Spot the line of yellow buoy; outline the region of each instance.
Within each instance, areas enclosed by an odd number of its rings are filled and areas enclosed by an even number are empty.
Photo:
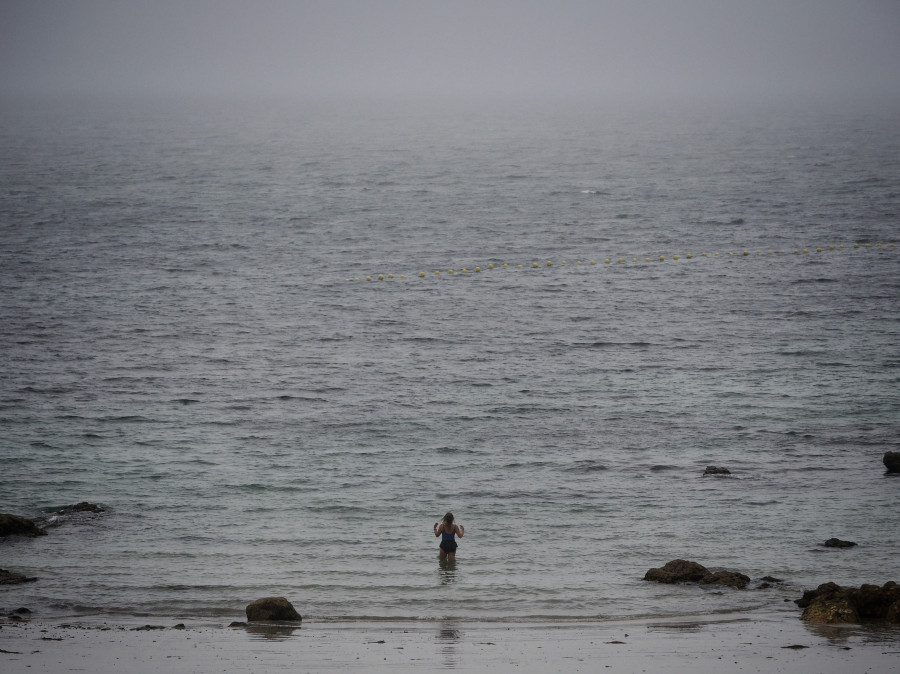
[[[400,279],[409,278],[406,274],[395,275],[391,273],[370,275],[364,277],[365,281]],[[517,268],[521,269],[525,268],[523,264],[516,264],[504,263],[500,264],[488,263],[485,270]],[[452,267],[443,272],[439,269],[434,270],[433,276],[461,274],[466,275],[470,273],[469,268],[462,268],[457,272]],[[845,245],[841,244],[815,248],[815,253],[845,249]],[[736,252],[730,252],[726,254],[701,252],[699,257],[735,257]],[[756,255],[788,254],[788,250],[755,250]],[[637,257],[631,257],[631,263],[650,263],[654,259],[646,255],[642,260]],[[530,267],[534,269],[542,266],[553,267],[555,263],[551,260],[547,260],[545,266],[536,261],[531,263]],[[810,254],[810,248],[792,249],[791,254],[795,255]],[[858,249],[865,249],[873,247],[871,243],[854,243],[851,248]],[[576,260],[574,264],[591,266],[597,264],[596,260]],[[877,243],[874,247],[879,248],[885,247],[894,248],[894,243],[887,244]],[[621,264],[626,262],[625,258],[619,257],[615,259],[615,264]],[[483,272],[482,266],[474,266],[473,273],[479,273]],[[743,250],[738,256],[751,256],[751,251]],[[604,258],[603,263],[608,265],[613,263],[613,258]],[[424,279],[427,275],[426,271],[419,271],[417,276]],[[658,261],[663,263],[667,259],[665,255],[658,255]],[[680,258],[679,254],[673,254],[670,259],[677,262]],[[363,281],[361,277],[347,279],[351,282]],[[689,260],[694,258],[694,254],[688,253],[683,256]],[[566,265],[570,263],[563,259],[559,264]]]

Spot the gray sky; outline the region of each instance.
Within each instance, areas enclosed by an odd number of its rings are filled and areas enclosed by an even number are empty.
[[[599,95],[713,94],[778,95],[785,93],[859,95],[886,93],[900,98],[900,0],[174,0],[0,0],[0,94],[26,91],[60,93],[229,93],[303,95],[325,93],[576,94]]]

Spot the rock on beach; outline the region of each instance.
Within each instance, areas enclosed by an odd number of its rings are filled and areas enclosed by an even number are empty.
[[[287,599],[283,597],[270,597],[259,599],[246,606],[246,613],[248,622],[273,621],[300,621],[303,619]]]
[[[851,623],[879,623],[900,624],[900,584],[890,581],[881,586],[865,584],[857,588],[845,588],[831,582],[820,585],[816,590],[805,591],[803,597],[795,602],[804,609],[801,619],[807,622],[822,624]]]

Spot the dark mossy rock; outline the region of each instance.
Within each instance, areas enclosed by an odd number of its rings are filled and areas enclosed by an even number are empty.
[[[864,584],[858,588],[844,588],[832,582],[820,585],[816,590],[806,591],[802,597],[796,602],[804,611],[801,617],[804,621],[822,624],[849,623],[881,623],[900,624],[900,585],[890,580],[882,586]]]
[[[837,538],[831,538],[823,543],[824,547],[839,548],[848,548],[853,547],[858,545],[854,542],[841,540]]]
[[[709,570],[700,564],[695,562],[679,559],[668,562],[662,568],[652,568],[646,572],[643,580],[651,581],[670,584],[674,583],[689,582],[697,582],[702,578],[710,574]]]
[[[887,469],[887,472],[892,473],[900,473],[900,452],[887,451],[883,457],[883,462]]]
[[[698,581],[700,585],[712,585],[733,587],[739,589],[745,588],[750,583],[750,578],[743,573],[732,571],[719,571],[705,576]]]
[[[710,465],[706,467],[706,468],[703,474],[704,476],[711,475],[730,475],[731,473],[727,468]]]
[[[256,600],[246,607],[247,622],[274,621],[300,621],[303,619],[286,598],[282,597],[269,597]]]
[[[46,532],[38,527],[32,520],[22,517],[10,514],[0,513],[0,537],[6,537],[11,535],[15,535],[31,537],[46,535]]]

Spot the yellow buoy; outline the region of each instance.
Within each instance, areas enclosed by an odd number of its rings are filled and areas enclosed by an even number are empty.
[[[744,250],[743,253],[744,256],[748,256],[749,254],[750,253],[746,250]]]
[[[593,260],[590,260],[590,265],[594,265],[597,263]]]
[[[624,259],[620,257],[619,259],[618,257],[618,263],[623,263],[624,261]]]
[[[423,271],[419,273],[419,277],[422,278],[420,277],[425,277],[425,272]]]
[[[370,281],[372,280],[371,276],[367,276],[366,279],[366,281]]]
[[[465,268],[464,267],[461,271],[461,273],[465,274],[467,273],[467,269]]]
[[[533,268],[537,268],[539,266],[537,262],[533,262],[532,265]]]
[[[692,254],[688,253],[686,256],[687,259],[692,259]]]
[[[646,262],[651,262],[651,258],[647,257],[645,259]]]
[[[665,260],[664,256],[660,255],[659,257],[659,261],[663,261]]]
[[[546,264],[547,264],[548,267],[552,266],[552,261],[550,261],[548,260]]]
[[[673,260],[678,260],[679,258],[680,257],[676,254],[677,255],[673,255]]]
[[[481,270],[482,269],[478,266],[476,266],[475,271],[477,273],[479,273]]]
[[[701,255],[701,257],[707,257],[707,253],[706,252],[702,252]]]
[[[854,248],[859,248],[859,244],[857,243],[855,243],[854,246]]]
[[[452,275],[454,272],[454,270],[452,268],[448,270],[448,274]]]
[[[633,263],[637,263],[637,261],[638,261],[636,257],[632,259]]]
[[[506,263],[502,264],[503,268],[508,268],[508,264]]]
[[[611,262],[609,258],[607,258],[604,260],[605,264],[610,264],[610,262]]]
[[[400,275],[400,279],[404,279],[407,277],[404,275]]]
[[[583,263],[580,260],[576,262],[577,265],[581,265]]]
[[[435,270],[435,275],[440,275],[440,271],[439,270]]]
[[[493,269],[494,267],[492,263],[489,263],[488,265],[488,269]]]

